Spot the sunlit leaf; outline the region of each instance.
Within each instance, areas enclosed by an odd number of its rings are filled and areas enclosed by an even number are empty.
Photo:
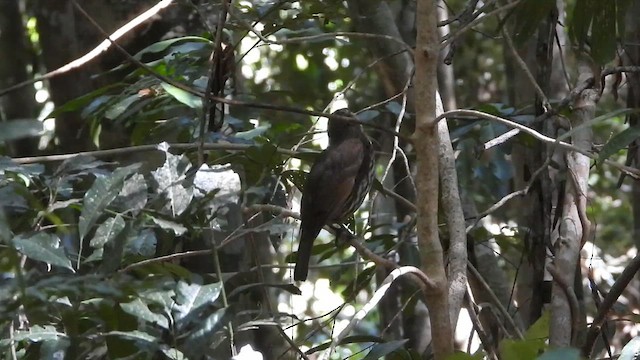
[[[138,298],[128,303],[123,303],[119,305],[125,312],[150,323],[157,325],[165,329],[169,329],[169,322],[167,317],[163,315],[152,312],[147,305],[143,301]]]
[[[80,238],[83,239],[98,219],[103,213],[104,209],[114,200],[121,190],[125,179],[139,168],[139,164],[135,164],[125,167],[119,168],[111,175],[107,177],[100,177],[95,180],[91,187],[84,196],[83,208],[79,220],[78,226]]]
[[[164,90],[178,101],[181,103],[186,105],[191,108],[196,109],[202,109],[203,106],[201,98],[186,91],[178,88],[174,86],[167,83],[162,82],[161,85]]]
[[[125,228],[125,222],[121,215],[116,215],[115,217],[109,218],[97,228],[95,235],[91,240],[90,245],[95,248],[99,248],[104,246],[108,242],[114,239],[117,234]]]

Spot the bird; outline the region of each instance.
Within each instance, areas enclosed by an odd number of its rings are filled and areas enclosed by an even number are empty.
[[[301,217],[300,237],[294,273],[294,280],[303,281],[307,279],[309,262],[314,241],[324,226],[339,223],[347,219],[359,208],[370,189],[374,176],[374,156],[372,144],[359,123],[342,119],[331,118],[328,123],[329,145],[317,158],[306,178],[302,192],[300,219]],[[336,110],[333,114],[355,119],[355,115],[347,108]]]

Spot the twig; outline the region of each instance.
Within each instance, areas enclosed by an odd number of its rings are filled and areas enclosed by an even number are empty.
[[[458,37],[472,28],[480,22],[484,20],[488,17],[496,15],[502,12],[510,9],[520,4],[521,0],[518,0],[498,8],[490,12],[485,14],[485,16],[479,16],[457,31],[446,36],[442,38],[442,41],[440,47],[442,49],[449,45],[454,39]]]
[[[504,143],[521,132],[520,131],[519,129],[513,129],[483,144],[483,150],[485,151],[490,149],[493,147],[500,145]]]

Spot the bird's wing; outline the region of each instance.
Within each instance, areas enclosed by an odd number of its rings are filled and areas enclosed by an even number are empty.
[[[363,161],[364,154],[363,143],[358,139],[348,139],[335,146],[327,148],[314,164],[306,181],[301,211],[302,219],[312,217],[319,222],[322,218],[321,226],[332,220],[336,220],[342,210],[343,206],[353,189],[356,177]]]

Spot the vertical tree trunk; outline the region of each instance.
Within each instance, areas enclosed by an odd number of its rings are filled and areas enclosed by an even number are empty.
[[[27,36],[19,7],[19,0],[1,0],[0,5],[0,52],[2,60],[0,64],[0,89],[6,88],[31,78],[27,68],[27,64],[32,64],[30,47],[28,43]],[[0,121],[8,121],[21,118],[32,119],[36,117],[35,94],[33,86],[26,86],[0,97]],[[32,155],[37,149],[37,142],[32,139],[22,139],[14,141],[9,144],[9,155],[14,156],[23,156]]]
[[[443,254],[438,232],[439,162],[439,149],[438,124],[436,120],[437,68],[439,49],[435,0],[418,1],[417,14],[417,33],[415,55],[415,94],[416,126],[413,138],[416,149],[417,163],[416,183],[418,191],[417,207],[418,213],[417,231],[423,270],[435,284],[435,288],[427,291],[426,298],[431,320],[433,345],[435,359],[444,359],[453,352],[453,334],[451,320],[449,315],[448,286],[443,259]]]

